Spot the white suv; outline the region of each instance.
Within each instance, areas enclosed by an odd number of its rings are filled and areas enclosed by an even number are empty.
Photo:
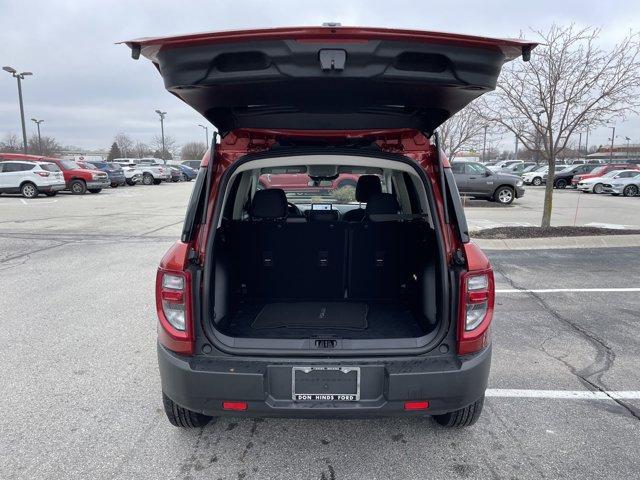
[[[48,196],[52,196],[56,195],[58,191],[63,190],[66,186],[63,174],[57,165],[53,163],[25,161],[2,161],[0,164],[0,193],[20,193],[26,198],[33,198],[38,196],[38,194],[43,193]]]

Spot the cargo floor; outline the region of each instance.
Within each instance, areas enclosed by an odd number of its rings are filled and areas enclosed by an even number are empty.
[[[418,337],[428,333],[405,302],[393,301],[372,301],[366,300],[342,301],[314,301],[281,302],[249,301],[241,304],[235,313],[222,320],[218,328],[224,334],[235,337],[254,338],[302,338],[321,335],[329,335],[353,339],[404,338]]]

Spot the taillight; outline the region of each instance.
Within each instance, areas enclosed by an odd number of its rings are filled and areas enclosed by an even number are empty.
[[[458,354],[463,355],[474,353],[489,345],[489,327],[493,314],[495,294],[493,272],[490,268],[482,271],[472,271],[461,275],[458,336]]]
[[[45,171],[36,171],[34,173],[42,177],[47,177],[51,174],[49,172]]]
[[[158,334],[160,343],[174,352],[193,355],[193,326],[190,302],[191,295],[190,274],[186,271],[181,272],[158,269],[156,284],[156,305],[159,322]]]

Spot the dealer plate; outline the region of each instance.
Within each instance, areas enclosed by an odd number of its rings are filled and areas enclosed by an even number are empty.
[[[330,366],[305,366],[305,367],[292,367],[292,400],[297,401],[360,401],[360,367]]]

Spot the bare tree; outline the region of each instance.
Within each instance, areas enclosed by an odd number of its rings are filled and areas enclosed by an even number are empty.
[[[137,158],[142,158],[151,155],[152,151],[148,145],[142,142],[139,141],[135,143],[135,144],[132,148],[131,153]]]
[[[56,156],[62,152],[63,148],[54,137],[44,136],[38,137],[37,133],[33,133],[28,139],[27,146],[27,152],[30,154],[48,156]]]
[[[114,141],[117,145],[119,149],[122,156],[127,157],[133,153],[134,145],[134,141],[127,135],[123,133],[118,133],[115,137]]]
[[[177,143],[174,137],[170,135],[164,135],[164,144],[165,152],[162,151],[163,145],[162,137],[159,135],[154,135],[151,143],[154,150],[154,155],[165,160],[169,160],[173,158],[176,154],[177,150]]]
[[[181,160],[197,159],[201,159],[208,148],[204,142],[189,142],[184,144],[181,150]]]
[[[483,139],[483,131],[486,123],[483,117],[479,114],[477,110],[471,107],[468,107],[458,112],[443,124],[439,129],[440,140],[442,148],[450,160],[453,160],[458,153],[463,150],[474,150],[481,148]]]
[[[22,144],[18,137],[15,133],[7,133],[4,137],[0,144],[0,152],[9,153],[14,153],[22,151]]]
[[[640,36],[636,33],[629,33],[620,43],[606,50],[598,46],[599,28],[578,28],[573,25],[564,27],[554,25],[547,32],[535,31],[542,44],[534,50],[530,62],[513,62],[506,65],[495,93],[482,97],[479,102],[479,110],[487,121],[495,122],[515,134],[526,149],[534,152],[539,150],[550,166],[545,195],[542,227],[549,227],[551,221],[555,159],[567,146],[574,132],[599,126],[638,110],[640,99],[637,90],[640,83]]]

